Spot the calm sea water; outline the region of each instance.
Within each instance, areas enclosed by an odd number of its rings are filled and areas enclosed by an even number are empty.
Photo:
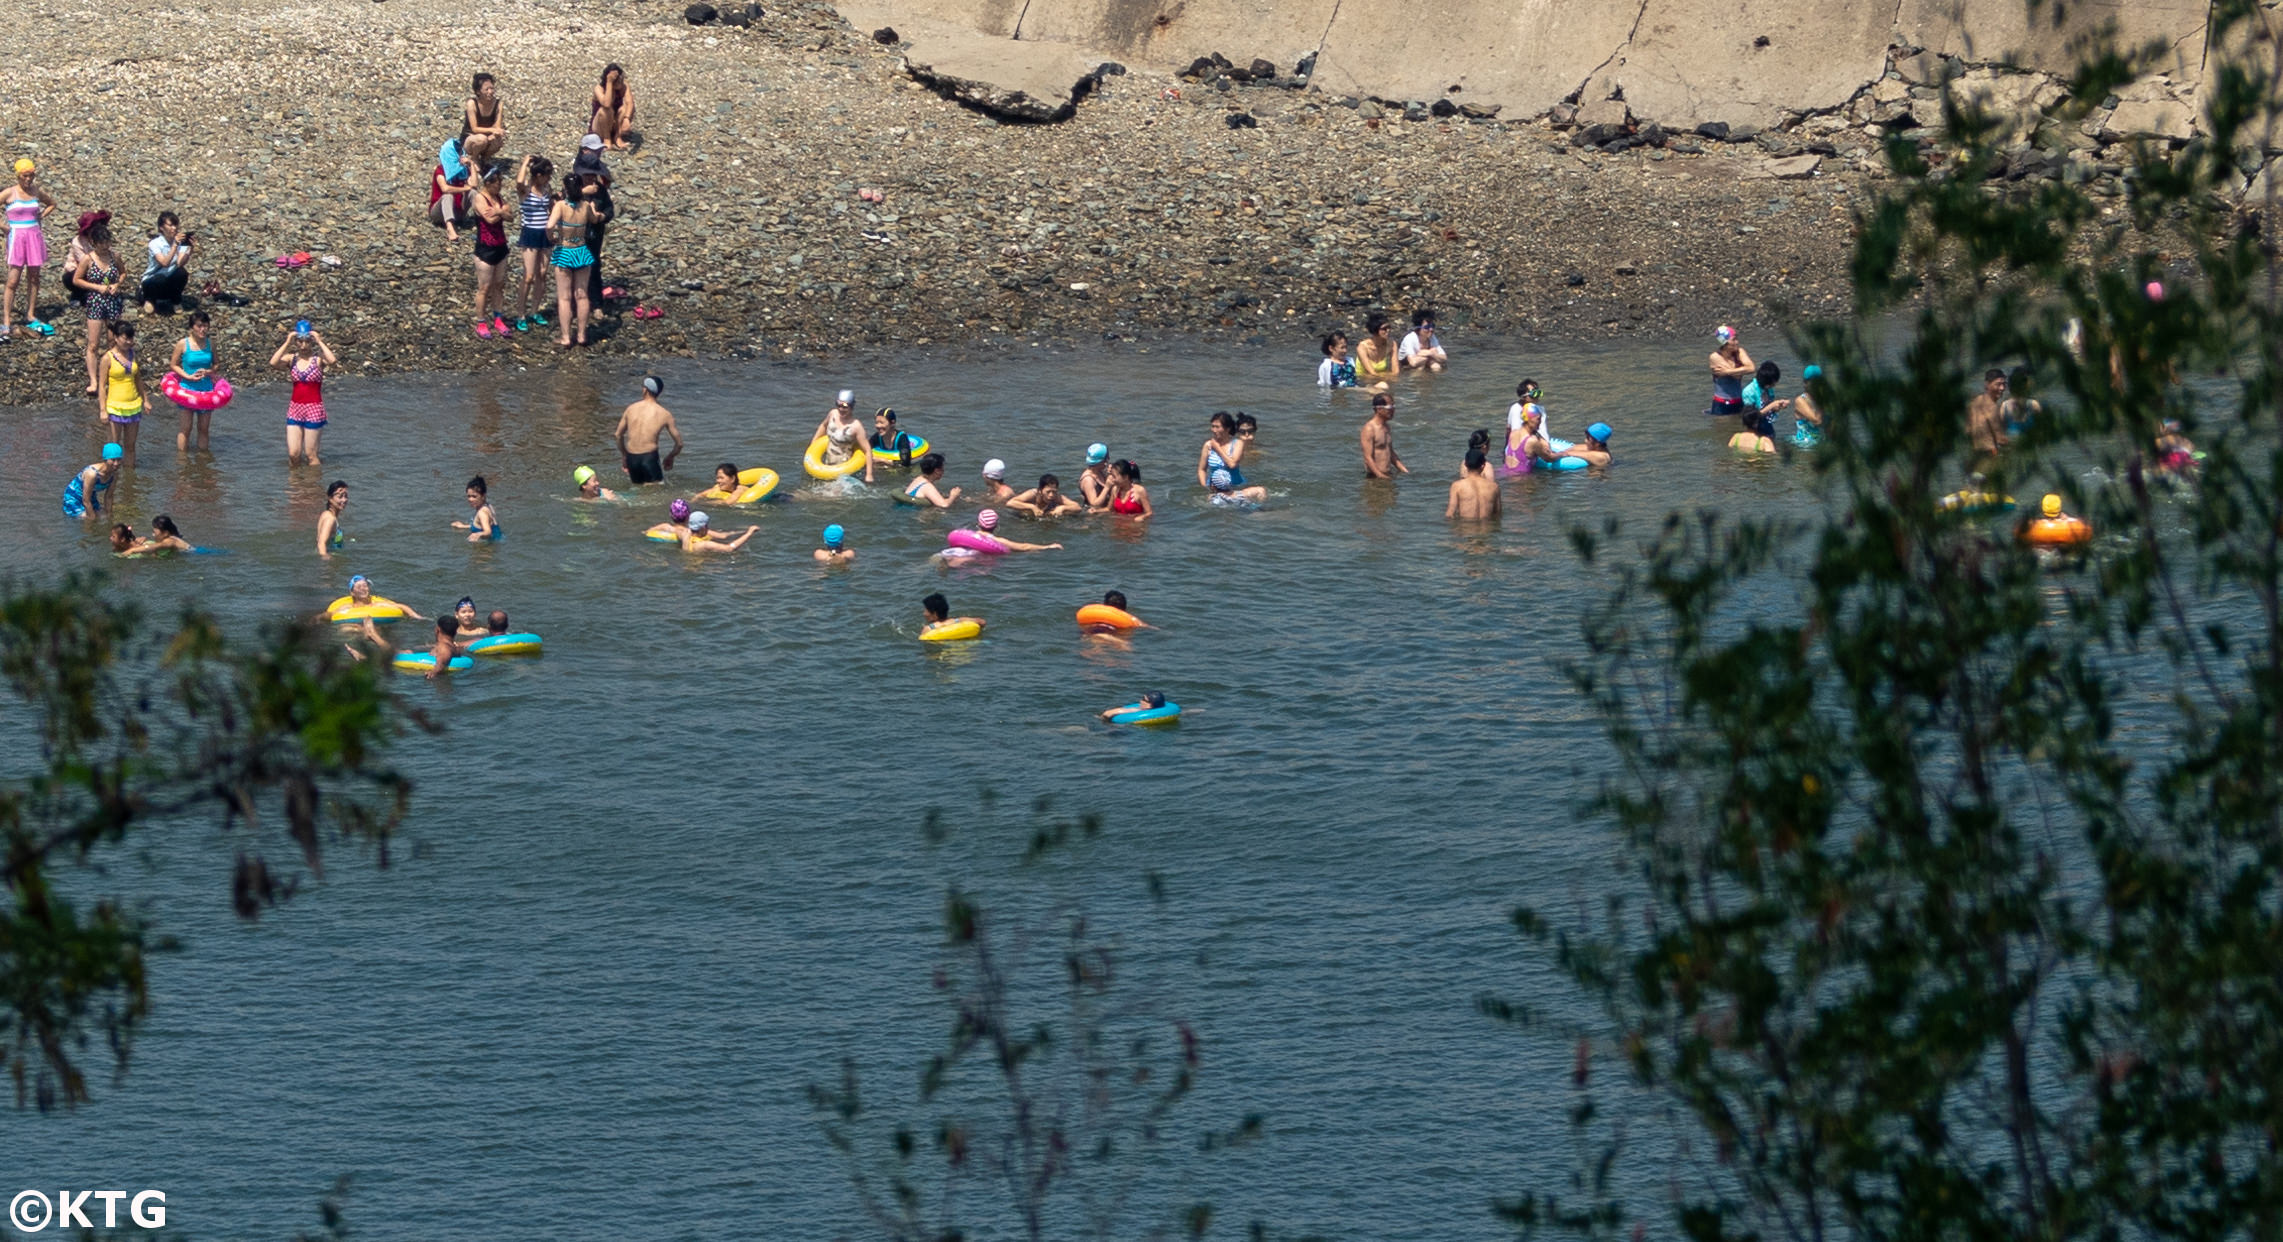
[[[1267,1141],[1202,1165],[1181,1190],[1214,1197],[1227,1220],[1377,1239],[1501,1238],[1489,1200],[1554,1180],[1564,1166],[1568,1050],[1479,1018],[1476,995],[1496,990],[1560,1012],[1573,1002],[1506,923],[1515,903],[1589,911],[1613,881],[1608,834],[1575,818],[1604,752],[1594,720],[1558,671],[1607,572],[1575,561],[1567,529],[1691,508],[1806,512],[1800,465],[1728,459],[1704,405],[1703,345],[1516,346],[1460,341],[1456,370],[1402,389],[1395,435],[1414,474],[1394,485],[1366,483],[1356,457],[1365,398],[1313,389],[1314,350],[1117,346],[974,361],[920,353],[848,367],[667,366],[668,398],[691,442],[673,484],[620,509],[571,502],[570,469],[590,461],[617,483],[608,435],[638,376],[601,368],[331,383],[323,470],[284,468],[282,389],[254,389],[220,414],[211,458],[177,462],[170,406],[156,412],[118,506],[141,529],[161,510],[216,555],[123,565],[57,509],[57,493],[101,441],[84,409],[10,409],[0,423],[0,565],[17,574],[101,564],[161,614],[190,598],[237,624],[320,609],[355,571],[431,615],[465,592],[546,637],[547,654],[401,690],[449,728],[398,752],[420,789],[397,865],[385,872],[339,856],[327,882],[253,928],[227,917],[228,843],[193,833],[114,873],[187,948],[157,964],[154,1020],[128,1075],[72,1116],[4,1115],[0,1186],[160,1186],[177,1227],[199,1238],[288,1237],[337,1174],[357,1176],[349,1219],[370,1237],[827,1237],[859,1234],[855,1201],[803,1095],[853,1056],[892,1109],[943,1032],[928,987],[943,883],[1024,895],[1014,864],[1035,796],[1108,820],[1076,883],[1151,971],[1153,1000],[1203,1034],[1207,1074],[1182,1123],[1200,1130],[1264,1112]],[[1076,519],[1016,535],[1066,549],[950,571],[930,561],[952,519],[811,485],[798,456],[834,389],[850,385],[864,410],[892,403],[970,488],[985,457],[1074,480],[1089,440],[1142,462],[1159,514],[1145,531]],[[1615,425],[1613,470],[1509,482],[1503,523],[1459,530],[1440,516],[1469,429],[1494,429],[1523,374],[1541,380],[1559,436],[1602,418]],[[698,561],[639,536],[725,460],[787,476],[743,553]],[[1273,493],[1260,513],[1214,510],[1191,477],[1208,412],[1225,407],[1261,419],[1247,474]],[[950,651],[914,642],[920,596],[936,589],[990,625],[985,640]],[[1080,637],[1070,614],[1114,586],[1158,629],[1124,646]],[[450,529],[470,474],[488,477],[508,538],[473,548]],[[1156,688],[1188,708],[1177,730],[1107,730],[1092,714]],[[352,484],[346,553],[324,563],[310,549],[325,481]],[[826,522],[848,527],[856,566],[823,572],[808,557]],[[930,807],[958,830],[942,847],[921,839]],[[1146,871],[1165,878],[1162,914],[1141,895]]]

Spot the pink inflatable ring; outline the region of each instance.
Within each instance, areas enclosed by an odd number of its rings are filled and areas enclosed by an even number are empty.
[[[164,395],[179,406],[194,411],[211,411],[227,405],[233,398],[233,390],[227,378],[215,376],[212,390],[205,391],[186,389],[181,386],[181,378],[170,370],[163,377],[160,385]]]
[[[1004,555],[1010,551],[1007,545],[994,536],[975,530],[961,528],[947,532],[946,539],[948,545],[987,555]]]

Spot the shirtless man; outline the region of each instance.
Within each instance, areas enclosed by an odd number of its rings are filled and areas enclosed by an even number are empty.
[[[1373,397],[1373,413],[1360,432],[1361,450],[1367,477],[1374,479],[1393,479],[1397,473],[1409,474],[1408,468],[1401,461],[1393,443],[1390,429],[1394,402],[1390,395],[1383,393]]]
[[[615,429],[615,436],[629,482],[638,485],[664,482],[664,472],[670,469],[684,446],[672,413],[657,400],[663,390],[663,380],[653,375],[643,378],[644,397],[626,408]],[[674,447],[661,460],[658,450],[660,431],[671,437]]]
[[[1723,325],[1716,330],[1716,350],[1709,355],[1709,365],[1713,376],[1714,394],[1712,405],[1705,413],[1714,416],[1737,417],[1743,413],[1742,391],[1744,384],[1755,376],[1758,366],[1741,345],[1734,327]]]
[[[2010,443],[2003,426],[2003,407],[2007,397],[2008,383],[2005,373],[1993,367],[1986,372],[1984,390],[1970,401],[1968,413],[1968,432],[1981,466],[1989,466]]]
[[[462,155],[471,169],[479,169],[497,157],[504,147],[505,134],[494,76],[488,73],[476,73],[472,81],[472,96],[463,106]]]
[[[1462,476],[1451,484],[1444,517],[1465,520],[1496,519],[1501,511],[1500,488],[1491,474],[1487,456],[1481,449],[1470,449],[1465,456]]]

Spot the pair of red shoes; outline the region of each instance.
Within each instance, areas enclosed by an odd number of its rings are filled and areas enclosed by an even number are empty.
[[[306,266],[312,261],[312,255],[308,252],[295,252],[288,254],[281,254],[275,261],[277,266],[288,269],[294,269]]]
[[[662,308],[643,306],[639,306],[629,313],[632,318],[639,320],[647,320],[660,318],[664,316],[665,312]]]

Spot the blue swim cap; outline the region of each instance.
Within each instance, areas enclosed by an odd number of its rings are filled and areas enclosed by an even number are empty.
[[[1822,373],[1822,368],[1818,365],[1810,364],[1803,368],[1802,375],[1802,381],[1818,379]]]
[[[124,453],[123,446],[115,441],[104,445],[101,451],[101,457],[103,461],[111,461],[123,459]]]
[[[364,575],[360,574],[356,574],[351,577],[348,582],[348,586],[352,591],[359,583],[369,583],[369,579]]]
[[[841,545],[845,537],[844,528],[838,524],[827,525],[822,532],[823,540],[827,547],[836,548]]]
[[[1596,422],[1586,429],[1587,436],[1592,439],[1605,442],[1609,439],[1612,433],[1612,428],[1604,422]]]
[[[1233,477],[1226,468],[1215,468],[1209,472],[1209,484],[1215,490],[1229,490],[1233,488]]]

